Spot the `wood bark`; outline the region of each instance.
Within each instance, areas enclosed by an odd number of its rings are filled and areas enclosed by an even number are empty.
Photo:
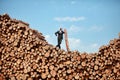
[[[68,38],[67,30],[65,29],[64,28],[65,35],[65,39],[66,47],[67,51],[70,51]]]

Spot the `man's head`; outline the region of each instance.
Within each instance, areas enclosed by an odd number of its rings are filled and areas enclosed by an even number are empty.
[[[59,29],[62,31],[62,28]]]

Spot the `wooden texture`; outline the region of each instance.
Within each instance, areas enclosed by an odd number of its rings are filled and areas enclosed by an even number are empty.
[[[70,51],[68,38],[67,31],[68,30],[64,29],[65,34],[64,38],[65,36],[65,42],[67,51]]]
[[[19,20],[13,19],[10,18],[9,15],[5,14],[4,15],[0,15],[0,80],[120,80],[120,39],[116,39],[110,40],[109,45],[105,45],[100,47],[98,52],[89,54],[85,52],[82,53],[77,51],[67,51],[57,48],[54,46],[50,44],[48,44],[43,35],[37,31],[30,28],[29,29],[29,24]]]
[[[120,31],[118,34],[119,40],[120,38]]]

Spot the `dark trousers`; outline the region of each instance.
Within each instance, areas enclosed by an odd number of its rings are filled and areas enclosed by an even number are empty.
[[[55,46],[60,48],[58,49],[61,49],[60,43],[61,45],[62,39],[60,38],[58,38],[58,44]]]

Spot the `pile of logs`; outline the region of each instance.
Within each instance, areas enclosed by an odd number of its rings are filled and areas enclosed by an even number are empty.
[[[100,47],[99,51],[98,52],[93,54],[81,53],[77,51],[71,51],[67,52],[63,50],[57,48],[47,43],[47,42],[42,34],[35,30],[30,29],[28,24],[22,21],[10,18],[9,15],[5,14],[4,15],[0,15],[0,80],[120,80],[120,39],[115,39],[110,41],[109,45]]]

